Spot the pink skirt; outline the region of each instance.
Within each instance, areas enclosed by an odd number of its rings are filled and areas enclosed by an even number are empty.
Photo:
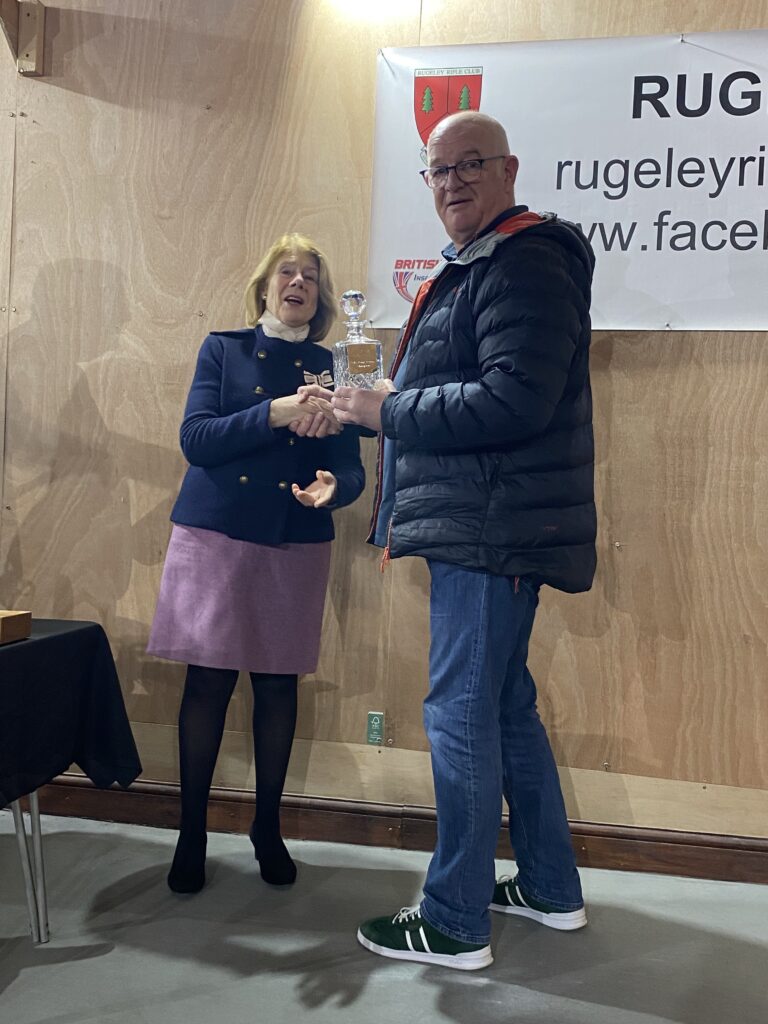
[[[208,667],[276,674],[307,674],[316,670],[330,562],[331,542],[268,546],[232,539],[218,532],[175,524],[171,535],[147,652],[165,659]]]

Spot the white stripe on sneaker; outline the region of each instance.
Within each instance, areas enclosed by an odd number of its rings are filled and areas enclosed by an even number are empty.
[[[515,902],[512,893],[510,889],[510,885],[513,884],[512,880],[505,883],[505,890],[509,904],[511,905],[515,905]]]
[[[427,954],[432,952],[427,941],[423,926],[419,929],[419,933],[422,940],[424,950]]]
[[[528,918],[553,929],[567,931],[580,929],[587,924],[587,917],[583,906],[572,911],[542,911],[534,909],[526,900],[515,878],[500,880],[499,884],[503,884],[503,889],[507,902],[503,904],[492,902],[489,909],[498,912]]]
[[[405,934],[406,942],[409,948],[413,952],[415,952],[411,937],[410,932],[406,930]]]
[[[458,954],[443,954],[406,950],[398,950],[375,943],[366,937],[359,928],[357,935],[358,942],[369,951],[385,957],[397,960],[405,960],[428,964],[437,964],[445,967],[467,971],[477,970],[488,966],[493,962],[493,958],[490,945],[486,946],[479,950]]]
[[[530,909],[532,909],[525,899],[521,889],[515,882],[514,884],[516,893],[519,900],[523,907]]]

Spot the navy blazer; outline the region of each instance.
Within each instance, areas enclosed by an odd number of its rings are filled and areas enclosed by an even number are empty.
[[[266,336],[261,327],[209,334],[201,348],[180,431],[181,448],[190,465],[170,517],[174,523],[214,530],[236,539],[271,545],[328,541],[334,538],[331,510],[304,507],[290,492],[294,482],[303,488],[315,480],[317,469],[332,471],[338,483],[333,509],[353,502],[364,489],[365,475],[360,459],[358,430],[347,426],[339,435],[321,439],[298,437],[286,428],[271,428],[268,421],[271,398],[293,394],[301,384],[318,381],[328,386],[332,370],[332,353],[313,341],[291,342]]]

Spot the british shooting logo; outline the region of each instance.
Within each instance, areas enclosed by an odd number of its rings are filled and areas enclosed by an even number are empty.
[[[430,275],[432,271],[440,261],[436,259],[409,259],[399,258],[395,260],[393,272],[393,282],[395,289],[400,296],[409,303],[413,303],[419,287]]]
[[[419,69],[414,70],[414,110],[416,126],[423,143],[426,144],[430,133],[437,123],[448,115],[464,110],[479,110],[480,104],[483,67],[467,67],[465,68]]]

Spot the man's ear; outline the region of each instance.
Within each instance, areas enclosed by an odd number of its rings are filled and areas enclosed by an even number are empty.
[[[505,179],[510,182],[512,186],[514,186],[519,168],[519,161],[516,155],[511,155],[506,158],[504,166],[505,174]]]

